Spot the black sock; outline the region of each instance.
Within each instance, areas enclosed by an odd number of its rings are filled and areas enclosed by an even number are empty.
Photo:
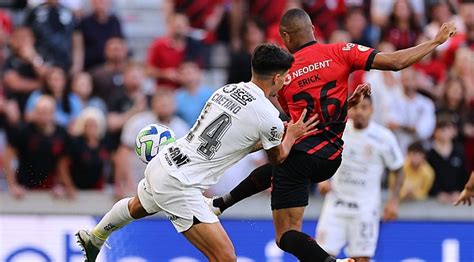
[[[314,239],[305,233],[294,230],[290,230],[283,234],[280,240],[280,248],[286,252],[290,253],[294,255],[302,262],[315,262],[313,261],[330,262],[334,261],[336,260],[332,257],[318,245]]]
[[[240,183],[229,193],[220,198],[214,199],[213,204],[214,206],[219,208],[222,212],[229,207],[242,200],[253,195],[270,188],[273,168],[272,164],[265,164],[253,170],[247,178],[246,178]]]

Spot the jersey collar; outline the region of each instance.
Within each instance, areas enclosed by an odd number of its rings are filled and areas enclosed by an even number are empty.
[[[297,52],[304,48],[312,45],[317,43],[317,41],[313,40],[311,41],[306,43],[299,47],[297,51],[295,52]]]
[[[252,89],[260,95],[264,97],[265,97],[265,94],[263,90],[255,84],[253,82],[249,81],[250,82],[246,82],[245,81],[244,86],[248,87]]]

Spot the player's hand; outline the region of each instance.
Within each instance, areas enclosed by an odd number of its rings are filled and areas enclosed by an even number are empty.
[[[371,87],[369,83],[365,83],[358,85],[354,92],[348,100],[348,104],[349,108],[350,108],[358,104],[363,100],[364,96],[370,95],[371,93]]]
[[[436,43],[441,44],[442,44],[447,41],[448,38],[453,37],[456,33],[456,28],[454,22],[445,22],[447,23],[443,23],[434,39]]]
[[[390,199],[386,204],[384,210],[383,220],[386,221],[395,220],[398,216],[398,201],[393,199]]]
[[[292,135],[296,140],[304,136],[312,133],[316,131],[316,126],[319,122],[318,118],[318,114],[316,114],[310,118],[306,121],[304,121],[305,118],[307,113],[307,109],[304,109],[300,117],[296,123],[292,120],[288,123],[287,130],[287,135]]]
[[[324,181],[319,183],[318,184],[318,189],[321,195],[324,196],[329,192],[331,191],[331,186],[329,181]]]
[[[9,190],[12,196],[17,199],[21,199],[25,196],[26,192],[26,189],[20,185],[16,184],[17,185],[13,185],[9,186]]]
[[[471,198],[474,198],[474,191],[471,191],[467,189],[464,189],[461,193],[457,199],[453,204],[456,206],[457,206],[460,204],[464,205],[466,204],[469,206],[471,206],[472,202]]]

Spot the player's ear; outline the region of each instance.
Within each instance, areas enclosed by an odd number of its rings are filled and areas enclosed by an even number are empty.
[[[288,32],[284,31],[282,31],[281,34],[282,39],[287,42],[291,41],[290,40],[290,34]]]

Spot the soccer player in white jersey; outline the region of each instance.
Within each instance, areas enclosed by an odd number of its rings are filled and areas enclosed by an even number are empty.
[[[393,133],[387,129],[370,120],[373,110],[371,98],[367,95],[361,103],[353,107],[349,112],[350,119],[343,134],[345,142],[342,163],[334,176],[330,180],[319,183],[319,190],[325,197],[321,215],[316,230],[316,240],[330,255],[337,256],[345,245],[345,255],[353,258],[358,262],[368,262],[375,252],[378,237],[380,216],[379,212],[381,201],[381,179],[386,169],[396,173],[396,184],[384,209],[384,219],[389,220],[397,218],[399,190],[403,181],[402,167],[404,159],[399,146]]]
[[[186,136],[161,149],[158,155],[150,161],[145,172],[145,178],[139,183],[137,196],[118,201],[92,231],[81,230],[76,234],[87,261],[95,261],[102,245],[110,234],[135,219],[141,218],[162,211],[167,215],[177,231],[181,233],[211,261],[235,261],[236,257],[233,245],[217,217],[209,208],[202,193],[206,189],[218,181],[224,170],[261,145],[268,155],[269,160],[277,164],[283,162],[296,140],[314,129],[317,123],[315,116],[304,122],[305,112],[298,121],[289,123],[283,140],[284,125],[279,118],[279,112],[267,98],[275,95],[282,86],[286,75],[294,60],[291,54],[274,45],[260,45],[255,49],[252,59],[252,82],[227,85],[217,90],[208,101],[195,124]]]

